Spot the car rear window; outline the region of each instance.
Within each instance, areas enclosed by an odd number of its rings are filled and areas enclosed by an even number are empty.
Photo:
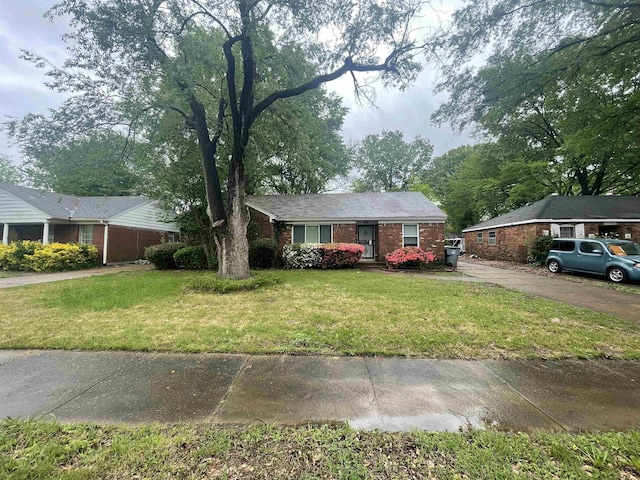
[[[640,255],[640,246],[633,242],[622,242],[618,243],[612,243],[608,245],[609,250],[615,255],[617,256],[636,255]]]
[[[569,252],[574,250],[575,246],[575,242],[571,241],[563,240],[554,240],[551,245],[551,250],[562,251],[564,251]]]

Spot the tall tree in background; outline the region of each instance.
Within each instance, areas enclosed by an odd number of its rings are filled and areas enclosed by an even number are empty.
[[[634,194],[640,192],[640,77],[637,66],[640,59],[640,4],[634,2],[577,0],[526,2],[518,0],[485,0],[470,3],[455,14],[454,27],[446,38],[450,64],[439,87],[451,93],[451,100],[441,107],[434,118],[441,121],[450,120],[462,127],[476,121],[481,131],[498,140],[505,155],[514,162],[513,172],[520,170],[523,181],[535,180],[540,192],[583,195],[596,195],[607,193]],[[482,67],[467,62],[474,54],[493,46],[493,52]],[[519,188],[516,181],[511,187]]]
[[[0,154],[0,182],[12,184],[17,184],[21,183],[21,177],[20,173],[18,169],[11,161],[7,156]]]
[[[361,177],[354,181],[353,188],[355,192],[376,192],[405,191],[409,190],[413,179],[420,175],[430,160],[433,148],[429,141],[418,136],[410,144],[404,141],[402,132],[384,130],[378,135],[368,135],[355,147],[354,160],[355,166],[361,173]]]
[[[70,195],[85,196],[116,196],[137,194],[143,192],[145,179],[140,175],[144,160],[144,151],[131,140],[118,133],[106,131],[78,141],[67,146],[32,144],[25,145],[22,151],[25,158],[23,165],[26,178],[36,187]]]
[[[118,125],[125,118],[136,118],[145,113],[170,109],[182,115],[186,123],[197,132],[209,215],[214,227],[219,259],[219,275],[229,278],[243,278],[249,276],[245,169],[256,123],[277,102],[304,94],[348,73],[357,81],[357,74],[363,72],[378,73],[387,84],[405,85],[414,79],[421,66],[414,57],[425,52],[425,47],[415,36],[412,21],[425,2],[417,0],[364,1],[355,3],[339,0],[290,2],[286,1],[236,0],[223,1],[195,0],[65,0],[51,10],[51,15],[69,18],[73,31],[68,35],[70,56],[62,69],[49,69],[51,87],[76,94],[52,115],[54,121],[76,118],[75,132],[101,124]],[[287,59],[293,56],[303,57],[313,67],[311,72],[287,71]],[[164,102],[158,101],[157,92],[163,84],[174,86],[178,94]],[[210,50],[199,39],[204,36],[221,38],[220,48]],[[220,168],[225,166],[226,202],[223,196]],[[38,65],[49,67],[45,60],[32,55],[26,55]],[[222,144],[221,138],[226,127],[230,130],[230,142]],[[221,144],[224,155],[217,152]],[[13,132],[21,127],[13,124]]]

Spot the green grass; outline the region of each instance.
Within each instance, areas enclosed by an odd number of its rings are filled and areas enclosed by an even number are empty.
[[[631,479],[640,477],[640,433],[636,431],[624,433],[598,433],[578,435],[505,433],[490,431],[473,431],[466,433],[404,433],[357,432],[344,426],[311,426],[289,427],[263,426],[240,429],[224,429],[208,426],[137,426],[63,425],[38,421],[10,421],[0,422],[0,477],[8,479],[91,478],[254,478],[258,479],[321,478],[363,479],[368,478],[513,479],[568,478]]]
[[[185,292],[184,285],[211,273],[153,271],[129,272],[33,286],[0,290],[0,348],[29,348],[198,352],[284,353],[335,355],[398,355],[446,358],[640,358],[640,326],[608,315],[597,313],[493,286],[474,283],[448,282],[414,276],[351,271],[288,271],[274,273],[282,283],[256,290],[222,295]]]

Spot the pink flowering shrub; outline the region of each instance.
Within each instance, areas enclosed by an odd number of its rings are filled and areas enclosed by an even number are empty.
[[[323,256],[320,267],[323,269],[333,269],[353,267],[357,262],[359,262],[364,252],[364,246],[359,244],[341,243],[335,243],[331,244],[326,244],[322,246]]]
[[[427,264],[437,261],[436,255],[432,252],[423,250],[418,247],[404,247],[393,251],[385,256],[387,268],[394,269],[426,268]]]

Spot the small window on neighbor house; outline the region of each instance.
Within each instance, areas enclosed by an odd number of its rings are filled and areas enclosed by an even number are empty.
[[[488,232],[488,245],[493,246],[497,245],[496,244],[496,233],[495,231],[492,231]]]
[[[93,244],[93,225],[79,225],[79,236],[78,243],[83,244]]]
[[[48,243],[54,243],[55,233],[54,235],[54,230],[55,228],[53,224],[50,224],[49,226]]]
[[[175,243],[176,239],[175,237],[175,233],[173,232],[168,232],[167,235],[167,242],[170,243]]]
[[[560,237],[563,238],[573,238],[574,236],[574,226],[572,225],[561,225],[560,228]]]
[[[403,247],[414,246],[419,246],[418,237],[418,224],[403,224]]]
[[[477,233],[477,242],[478,244],[482,244],[483,242],[483,233],[481,232],[479,233]]]
[[[294,225],[293,230],[292,243],[331,243],[331,236],[332,225]]]

